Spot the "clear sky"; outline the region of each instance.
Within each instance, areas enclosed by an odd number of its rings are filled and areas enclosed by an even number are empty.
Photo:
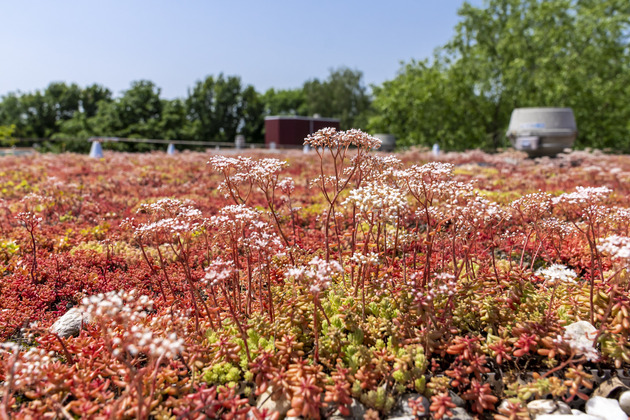
[[[300,87],[304,81],[314,78],[325,79],[331,69],[344,66],[363,71],[365,83],[377,85],[396,76],[401,61],[430,58],[435,48],[450,40],[459,19],[457,12],[464,0],[322,0],[318,1],[288,0],[171,0],[0,0],[0,96],[16,91],[27,92],[45,88],[52,81],[74,82],[83,87],[93,83],[104,85],[118,95],[135,80],[148,79],[160,87],[164,98],[184,97],[195,81],[221,73],[240,76],[244,84],[252,84],[260,93],[271,87],[279,89]],[[469,0],[473,5],[482,6],[483,0]]]

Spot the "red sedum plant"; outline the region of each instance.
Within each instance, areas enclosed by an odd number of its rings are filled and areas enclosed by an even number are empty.
[[[424,411],[422,393],[433,418],[442,418],[453,411],[455,393],[473,414],[500,419],[526,419],[526,402],[533,398],[588,399],[594,384],[593,369],[627,368],[630,363],[630,307],[628,266],[630,262],[630,157],[578,151],[551,159],[530,160],[516,153],[489,155],[476,151],[435,157],[418,149],[392,156],[377,152],[378,140],[358,130],[339,132],[325,128],[304,140],[315,150],[305,154],[286,150],[273,155],[253,151],[243,156],[182,153],[174,157],[161,154],[108,154],[101,161],[73,154],[3,157],[0,181],[0,419],[27,418],[278,419],[286,415],[313,419],[351,415],[360,403],[370,419],[394,412],[401,396],[411,394],[410,407],[418,414]],[[54,322],[68,311],[85,319],[72,336],[50,329]],[[579,336],[566,327],[581,320],[593,325],[590,337]],[[509,399],[498,412],[499,400]]]

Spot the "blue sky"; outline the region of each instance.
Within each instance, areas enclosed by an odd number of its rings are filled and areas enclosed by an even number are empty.
[[[366,84],[379,84],[396,76],[401,61],[430,58],[435,48],[442,45],[451,38],[459,18],[456,13],[464,0],[345,0],[309,2],[297,0],[229,0],[221,1],[183,0],[179,1],[147,0],[60,0],[56,1],[0,0],[0,96],[16,91],[27,92],[45,88],[52,81],[75,82],[81,86],[96,83],[106,86],[118,95],[135,80],[148,79],[160,87],[164,98],[184,97],[196,80],[221,73],[240,76],[244,84],[252,84],[260,93],[271,87],[279,89],[300,87],[307,79],[327,77],[331,68],[344,66],[363,71]],[[473,5],[482,6],[483,0],[469,0]]]

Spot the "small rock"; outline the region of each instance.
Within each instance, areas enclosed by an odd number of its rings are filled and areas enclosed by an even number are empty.
[[[422,405],[425,409],[424,414],[419,413],[417,417],[429,417],[430,413],[429,409],[430,403],[428,399],[421,394],[413,393],[409,393],[411,394],[406,394],[401,397],[397,405],[395,406],[390,415],[394,418],[400,418],[404,417],[409,416],[413,417],[413,411],[409,404],[409,401],[416,400],[421,397],[422,401]]]
[[[266,409],[271,412],[278,412],[280,415],[280,417],[284,417],[291,407],[289,400],[283,394],[276,402],[271,398],[271,394],[275,391],[270,386],[264,393],[259,396],[256,402],[256,406],[259,410]]]
[[[473,417],[464,409],[460,407],[457,407],[450,410],[454,414],[451,416],[447,416],[441,417],[445,420],[473,420]]]
[[[623,391],[619,397],[618,401],[621,408],[627,415],[630,415],[630,391]]]
[[[553,400],[533,400],[527,404],[527,409],[529,414],[533,419],[537,419],[539,415],[548,414],[571,414],[571,409],[566,403],[562,402],[557,402]]]
[[[335,410],[329,418],[331,420],[363,419],[366,412],[365,406],[358,400],[353,398],[350,406],[349,407],[350,412],[350,416],[345,416],[340,413],[339,410]]]
[[[616,399],[624,390],[628,390],[628,387],[622,383],[620,379],[616,377],[613,377],[601,383],[593,392],[592,396],[597,396],[607,398],[611,398]]]
[[[619,402],[616,400],[596,396],[589,399],[586,403],[586,413],[598,417],[602,420],[628,420],[628,417],[621,408]]]
[[[465,407],[466,403],[460,396],[452,391],[449,391],[449,396],[451,397],[451,401],[458,407]]]
[[[365,415],[366,411],[366,409],[364,405],[359,401],[355,399],[353,399],[353,401],[350,407],[352,418],[358,418],[363,419]]]
[[[562,401],[557,401],[556,403],[558,408],[557,409],[553,414],[572,414],[571,408],[569,405]]]
[[[568,414],[543,414],[537,417],[536,416],[536,420],[602,420],[602,418],[582,413],[578,415]]]
[[[76,308],[72,308],[62,316],[51,326],[50,331],[62,338],[66,338],[72,336],[77,336],[80,332],[83,326],[90,321],[88,313],[82,312]]]
[[[501,410],[505,410],[503,411],[509,410],[508,406],[510,402],[510,400],[509,398],[501,401],[502,402],[498,405],[497,410],[499,412],[501,412]],[[519,401],[516,399],[512,399],[512,403],[513,402]]]

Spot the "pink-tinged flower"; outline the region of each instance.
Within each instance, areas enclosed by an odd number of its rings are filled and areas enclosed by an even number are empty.
[[[561,264],[554,264],[544,269],[540,269],[535,273],[538,275],[545,278],[545,283],[552,285],[556,284],[557,282],[564,283],[576,283],[577,274],[572,270]]]
[[[589,361],[597,361],[600,357],[595,345],[594,339],[597,337],[597,329],[589,323],[585,321],[579,321],[566,327],[565,333],[562,337],[563,340],[568,343],[571,348],[575,353],[584,355]]]
[[[577,186],[575,192],[571,193],[565,193],[552,199],[553,204],[560,204],[564,203],[566,204],[581,205],[600,201],[607,197],[612,191],[611,189],[605,186],[599,187],[587,187]]]
[[[377,148],[381,146],[381,140],[374,137],[357,129],[353,129],[337,132],[335,128],[328,127],[319,130],[311,135],[307,136],[304,141],[304,145],[308,145],[315,148],[323,147],[333,149],[349,147],[351,145],[364,150],[369,150]]]
[[[278,186],[283,193],[288,195],[292,193],[293,192],[295,188],[295,184],[292,178],[288,177],[278,183]]]
[[[234,264],[231,262],[225,261],[219,258],[218,258],[213,261],[210,264],[205,270],[205,275],[202,281],[210,287],[214,287],[227,280],[232,276],[235,271]]]
[[[351,204],[356,205],[359,211],[368,217],[375,215],[385,220],[395,221],[400,214],[407,206],[407,201],[405,195],[401,190],[382,183],[372,182],[364,186],[350,191],[348,198],[342,204]]]
[[[317,295],[328,288],[330,286],[333,276],[342,272],[342,267],[338,262],[334,261],[327,262],[317,256],[311,260],[307,266],[292,267],[286,271],[285,275],[307,283],[312,294]]]
[[[140,351],[152,357],[165,357],[170,358],[174,357],[184,349],[184,341],[174,333],[166,333],[161,325],[156,328],[151,328],[152,324],[160,324],[159,317],[149,320],[149,313],[153,308],[153,300],[144,295],[138,297],[135,290],[128,292],[122,291],[96,295],[83,299],[81,310],[92,322],[100,327],[104,336],[111,339],[112,356],[123,357],[125,352],[135,357]]]
[[[617,259],[621,260],[630,261],[630,238],[623,236],[615,235],[611,235],[603,240],[601,244],[597,246],[599,251],[608,255],[613,259]]]

